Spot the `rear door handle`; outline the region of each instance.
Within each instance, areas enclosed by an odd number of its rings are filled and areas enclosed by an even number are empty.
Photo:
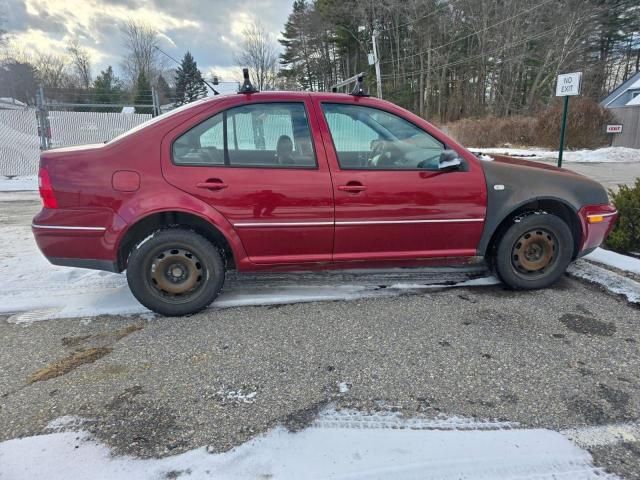
[[[201,188],[215,191],[216,190],[221,190],[226,188],[229,186],[225,183],[224,183],[219,179],[208,179],[208,180],[204,182],[200,182],[195,185],[199,188]]]
[[[353,193],[358,193],[366,190],[368,188],[367,187],[358,182],[349,182],[345,185],[339,185],[337,190]]]

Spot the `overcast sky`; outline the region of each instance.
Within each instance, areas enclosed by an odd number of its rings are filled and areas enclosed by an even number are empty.
[[[233,60],[233,52],[246,25],[258,20],[276,37],[281,32],[292,7],[293,0],[0,0],[0,11],[4,10],[6,21],[3,28],[10,33],[12,45],[26,52],[49,51],[63,53],[68,40],[75,38],[92,54],[94,76],[109,64],[118,72],[123,51],[119,24],[130,18],[144,21],[155,27],[161,34],[161,48],[171,55],[179,59],[187,49],[191,51],[204,74],[214,70],[228,80],[241,76]]]

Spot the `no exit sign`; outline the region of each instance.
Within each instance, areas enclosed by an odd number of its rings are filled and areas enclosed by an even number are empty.
[[[582,72],[576,72],[574,73],[562,74],[557,77],[556,96],[572,96],[579,95],[581,90],[581,82]]]

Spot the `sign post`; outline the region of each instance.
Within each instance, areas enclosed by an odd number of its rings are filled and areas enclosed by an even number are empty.
[[[562,119],[560,135],[560,142],[558,160],[558,167],[562,167],[563,151],[564,149],[566,126],[569,102],[569,97],[572,96],[579,95],[581,91],[581,85],[582,73],[579,72],[559,75],[557,79],[556,96],[564,97]]]

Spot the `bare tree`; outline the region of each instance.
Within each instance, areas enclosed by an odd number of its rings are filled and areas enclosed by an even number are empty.
[[[278,70],[278,56],[276,44],[272,37],[259,22],[256,22],[244,29],[243,34],[243,40],[240,47],[240,51],[235,55],[235,60],[238,65],[242,67],[247,67],[253,82],[259,90],[264,90],[273,87],[276,81]]]
[[[88,89],[92,83],[91,66],[89,52],[79,44],[78,40],[74,38],[67,46],[67,51],[70,56],[74,72],[78,78],[80,85],[84,88]]]
[[[40,53],[35,59],[33,63],[37,74],[37,79],[44,87],[57,89],[68,86],[69,82],[68,67],[68,63],[66,58],[59,55],[47,53]]]
[[[162,71],[162,63],[158,49],[158,32],[150,25],[133,20],[128,20],[122,27],[122,31],[124,39],[124,45],[127,52],[122,63],[122,67],[130,83],[135,84],[141,72],[148,78],[156,78]]]

